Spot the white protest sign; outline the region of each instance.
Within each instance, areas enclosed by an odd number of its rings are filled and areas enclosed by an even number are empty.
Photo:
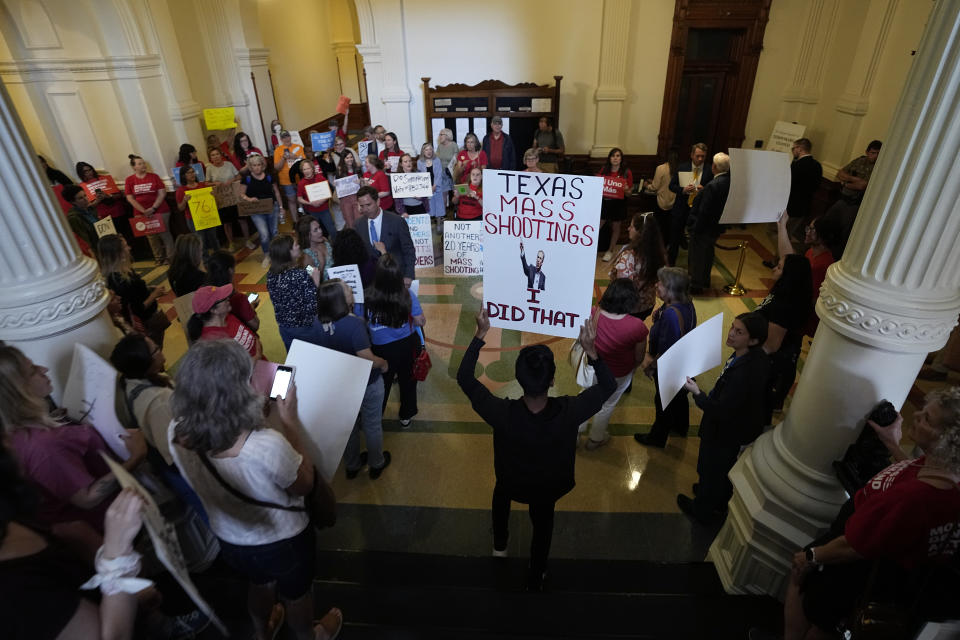
[[[84,345],[75,343],[71,366],[61,403],[70,419],[76,422],[90,424],[98,431],[115,455],[122,460],[128,459],[130,455],[121,436],[127,435],[124,427],[117,418],[115,409],[117,372],[109,363],[92,350]]]
[[[291,138],[291,143],[296,145],[303,146],[303,142],[299,131],[295,130],[291,130],[289,131]]]
[[[361,140],[357,146],[358,154],[361,164],[364,162],[369,154],[369,147],[374,141]]]
[[[111,217],[108,216],[97,221],[94,225],[98,238],[101,238],[107,235],[114,235],[117,233]]]
[[[386,162],[390,172],[396,172],[398,167],[401,156],[390,156],[386,158]]]
[[[794,141],[803,137],[805,132],[805,125],[783,121],[777,121],[772,132],[767,144],[766,149],[770,151],[778,151],[787,153],[791,153]]]
[[[390,173],[392,196],[395,198],[423,198],[432,196],[431,173]]]
[[[310,202],[329,199],[331,196],[331,192],[329,182],[325,180],[319,182],[308,184],[305,189],[306,190],[307,198]]]
[[[492,326],[571,338],[578,337],[580,325],[590,316],[603,185],[602,178],[589,176],[485,170],[483,175],[484,195],[483,202],[484,298]]]
[[[354,297],[354,302],[362,304],[364,301],[364,292],[358,265],[353,264],[333,267],[328,267],[327,272],[330,279],[338,278],[342,280],[351,287]]]
[[[406,218],[416,255],[415,267],[435,267],[434,256],[433,239],[429,214],[419,214],[417,215],[411,215]]]
[[[681,171],[678,174],[678,182],[681,187],[689,186],[695,183],[694,179],[694,175],[692,171],[687,172]]]
[[[723,314],[719,313],[695,328],[682,337],[657,358],[657,377],[661,400],[664,406],[669,403],[682,388],[688,377],[694,377],[719,365],[722,361],[721,349],[723,342]]]
[[[295,381],[302,392],[298,394],[298,414],[305,430],[309,452],[315,465],[328,482],[332,481],[359,412],[372,367],[371,361],[294,339],[284,364],[296,367]],[[324,393],[307,392],[316,389],[323,389]]]
[[[149,492],[125,469],[107,456],[101,453],[121,487],[134,489],[144,500],[144,507],[141,516],[154,547],[157,557],[181,586],[201,612],[205,614],[225,636],[229,635],[228,630],[199,592],[192,580],[173,525],[164,519],[157,504]]]
[[[719,223],[726,224],[776,222],[787,205],[791,185],[790,156],[782,152],[759,150],[731,148],[729,152],[730,158],[730,191]]]
[[[445,221],[443,229],[444,275],[455,276],[483,276],[483,236],[482,221],[477,221]]]
[[[335,188],[338,199],[356,194],[360,187],[359,175],[354,174],[343,178],[335,179]]]

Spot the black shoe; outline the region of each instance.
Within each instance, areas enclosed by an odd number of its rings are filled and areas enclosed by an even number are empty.
[[[380,467],[370,467],[369,474],[371,479],[375,479],[379,478],[385,468],[389,466],[391,462],[391,455],[389,451],[383,451],[384,460],[384,464]]]
[[[699,483],[694,483],[692,487],[692,491],[695,497],[696,495],[697,497],[699,490]]]
[[[541,593],[544,591],[544,584],[546,577],[546,571],[538,574],[533,572],[529,572],[526,588],[526,592]]]
[[[653,442],[650,438],[650,434],[645,434],[635,433],[634,438],[637,442],[645,446],[654,447],[664,449],[666,442]]]
[[[695,520],[699,520],[696,511],[694,499],[684,494],[677,494],[676,501],[678,506],[686,515]]]
[[[670,429],[670,434],[681,438],[686,438],[688,434],[688,430],[678,430]]]
[[[367,464],[368,457],[368,453],[369,452],[365,451],[360,454],[360,466],[356,469],[352,470],[348,469],[346,471],[346,479],[352,479],[356,478],[362,468]]]
[[[686,515],[698,523],[704,526],[712,526],[722,521],[726,514],[725,511],[712,512],[709,516],[704,516],[697,507],[694,499],[682,494],[678,494],[677,499],[677,505]]]
[[[771,260],[766,260],[762,261],[762,263],[766,268],[771,269],[775,268],[777,266],[777,262],[775,262]]]

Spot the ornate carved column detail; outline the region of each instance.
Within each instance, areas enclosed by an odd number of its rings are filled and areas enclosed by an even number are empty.
[[[832,519],[846,498],[831,468],[865,425],[864,415],[883,397],[899,407],[904,402],[927,353],[943,346],[960,310],[960,184],[949,176],[960,135],[956,122],[960,116],[960,3],[935,3],[842,261],[831,266],[816,306],[821,321],[785,422],[759,438],[731,471],[734,493],[728,518],[709,553],[728,592],[781,594],[786,582],[792,552],[811,540]],[[896,2],[892,0],[883,7],[889,16]],[[869,94],[869,79],[861,84]]]
[[[102,352],[113,346],[118,336],[105,311],[108,295],[95,262],[81,254],[63,215],[35,162],[22,162],[11,155],[0,158],[0,168],[8,178],[0,183],[0,251],[0,338],[20,348],[35,361],[51,368],[55,397],[62,388],[68,372],[74,343],[81,342]],[[15,111],[5,86],[0,82],[0,144],[3,148],[24,150],[24,157],[35,158],[36,154]]]

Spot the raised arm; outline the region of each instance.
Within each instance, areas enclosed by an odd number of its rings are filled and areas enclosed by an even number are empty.
[[[488,423],[495,417],[496,411],[506,400],[497,398],[481,383],[477,380],[474,374],[480,350],[484,344],[484,338],[490,327],[489,319],[485,310],[481,309],[476,317],[477,329],[473,339],[465,352],[457,373],[457,382],[469,399],[474,410]]]
[[[783,256],[795,253],[792,243],[790,241],[787,226],[788,215],[787,211],[783,211],[777,222],[778,244],[778,250],[780,255]]]

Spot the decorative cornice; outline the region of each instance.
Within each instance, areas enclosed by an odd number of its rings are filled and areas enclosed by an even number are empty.
[[[621,87],[598,87],[595,94],[595,99],[597,102],[612,101],[622,101],[626,100],[627,92],[625,88]]]
[[[794,102],[808,104],[817,104],[820,99],[820,93],[818,89],[798,87],[794,86],[785,91],[781,99],[785,102]]]
[[[868,99],[863,97],[854,95],[849,93],[845,93],[838,98],[836,105],[836,110],[840,112],[856,116],[861,116],[867,113],[870,104]]]
[[[19,82],[48,81],[61,79],[66,76],[75,81],[88,81],[153,77],[161,75],[161,60],[159,55],[148,55],[144,56],[117,56],[106,58],[71,58],[4,61],[0,62],[0,77],[6,82]]]
[[[7,336],[9,331],[24,331],[41,327],[44,331],[51,329],[48,325],[88,310],[97,313],[105,307],[107,292],[103,279],[98,277],[79,289],[74,289],[56,297],[23,307],[0,310],[0,328]]]
[[[244,66],[262,66],[268,64],[270,49],[266,48],[234,48],[234,55],[239,63]]]

